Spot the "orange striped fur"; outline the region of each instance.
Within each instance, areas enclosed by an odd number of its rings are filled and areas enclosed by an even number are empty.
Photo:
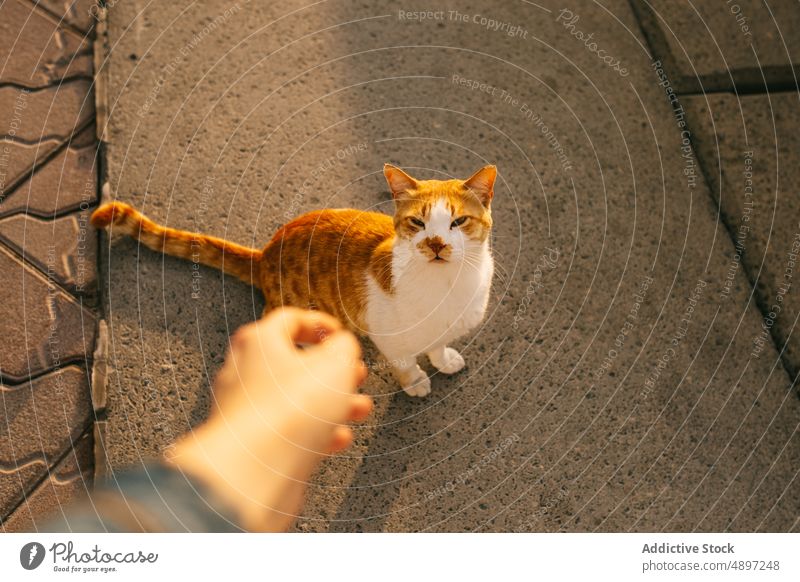
[[[364,317],[368,291],[367,284],[369,275],[385,293],[392,294],[392,258],[396,239],[412,239],[419,229],[412,220],[424,221],[435,201],[444,199],[454,216],[464,217],[464,222],[459,226],[467,236],[479,241],[485,241],[492,226],[489,208],[496,169],[489,165],[468,180],[418,181],[393,166],[386,165],[385,174],[396,201],[395,218],[383,214],[352,209],[331,209],[309,212],[282,226],[262,250],[248,248],[217,238],[158,225],[125,203],[115,202],[103,205],[94,212],[91,218],[92,225],[129,235],[151,249],[219,269],[261,289],[265,297],[268,309],[284,305],[318,309],[332,313],[357,333],[368,333]],[[443,261],[448,258],[447,244],[437,248],[436,241],[426,239],[418,245],[421,252],[433,255],[436,248]]]
[[[120,233],[133,237],[152,250],[203,264],[220,270],[251,284],[258,282],[261,252],[215,237],[164,227],[152,221],[129,205],[121,202],[113,202],[101,206],[91,215],[91,224],[96,228],[108,228],[111,233]]]

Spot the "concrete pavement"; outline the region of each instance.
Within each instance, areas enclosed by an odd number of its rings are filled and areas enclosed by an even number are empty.
[[[798,531],[800,444],[798,398],[772,334],[755,357],[752,343],[764,320],[760,291],[734,243],[725,207],[709,188],[707,151],[695,145],[713,142],[715,129],[704,126],[685,70],[666,57],[651,24],[626,2],[525,3],[451,2],[407,7],[388,2],[267,5],[217,1],[158,5],[119,1],[109,11],[107,166],[110,193],[169,226],[200,231],[258,247],[288,218],[315,208],[349,206],[392,212],[380,167],[389,160],[422,177],[466,176],[486,162],[499,165],[493,246],[499,269],[487,321],[459,346],[468,368],[454,377],[434,376],[432,396],[416,401],[400,393],[371,346],[364,346],[373,369],[363,391],[376,396],[376,413],[358,432],[353,449],[324,463],[310,488],[299,531]],[[104,438],[111,470],[159,453],[173,439],[204,418],[210,402],[209,384],[224,355],[228,334],[262,312],[261,299],[249,287],[214,272],[150,252],[125,239],[100,252],[102,309],[109,328],[108,421]],[[797,196],[776,185],[776,197]]]

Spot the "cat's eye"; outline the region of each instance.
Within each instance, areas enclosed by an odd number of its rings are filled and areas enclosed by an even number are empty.
[[[411,223],[420,228],[425,228],[425,223],[421,220],[414,217],[412,217],[409,219]]]
[[[451,229],[456,228],[462,225],[467,221],[468,217],[467,216],[463,216],[457,218],[453,220],[450,226]]]

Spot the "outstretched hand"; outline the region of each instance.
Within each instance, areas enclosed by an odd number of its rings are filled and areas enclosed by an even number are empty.
[[[323,313],[285,308],[273,312],[261,321],[241,327],[231,338],[231,350],[215,381],[213,407],[208,420],[177,442],[168,455],[168,463],[204,482],[238,512],[241,523],[252,531],[283,531],[292,524],[301,506],[308,479],[323,456],[347,447],[352,441],[352,432],[346,423],[363,419],[372,411],[372,398],[355,392],[366,376],[358,341],[333,318]]]

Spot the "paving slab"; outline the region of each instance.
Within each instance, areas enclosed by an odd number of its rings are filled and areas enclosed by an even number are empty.
[[[0,476],[0,498],[3,502],[3,506],[0,512],[0,524],[7,518],[24,498],[25,494],[31,490],[47,474],[47,466],[40,462],[23,465],[16,464],[4,469]]]
[[[76,129],[87,126],[94,118],[94,99],[90,80],[75,80],[42,89],[30,90],[13,86],[0,86],[0,137],[6,142],[18,142],[31,145],[50,140],[65,142]]]
[[[800,99],[793,93],[776,93],[768,95],[755,95],[738,98],[734,95],[715,95],[687,98],[683,101],[690,118],[699,155],[706,166],[712,189],[727,223],[735,235],[743,266],[756,287],[763,320],[753,339],[753,353],[761,355],[764,342],[775,342],[793,379],[800,371],[800,335],[797,328],[800,315],[800,200],[800,139],[796,130],[800,125]]]
[[[91,44],[85,37],[59,25],[60,20],[26,0],[8,0],[0,6],[0,82],[15,84],[30,88],[46,87],[65,79],[79,77],[91,78],[93,71],[93,60]]]
[[[8,193],[31,173],[37,164],[41,164],[62,144],[57,140],[51,139],[35,144],[28,144],[8,141],[1,146],[0,161],[0,194],[3,200]]]
[[[91,422],[91,406],[89,385],[86,370],[76,366],[67,366],[23,384],[0,386],[4,418],[0,439],[0,508],[12,507],[22,500],[36,482],[46,475],[87,429]]]
[[[59,149],[68,144],[73,148],[81,148],[93,143],[96,131],[94,125],[90,124],[87,128],[76,135],[68,135],[61,137],[38,140],[33,143],[26,143],[6,138],[0,149],[0,200],[4,199],[20,184],[51,159]],[[85,123],[85,119],[80,121]]]
[[[50,517],[85,496],[90,489],[93,482],[93,441],[90,433],[86,433],[75,442],[74,446],[59,463],[49,473],[42,484],[22,502],[20,506],[0,526],[6,532],[23,532],[42,531]]]
[[[39,7],[49,11],[60,19],[87,34],[92,34],[94,26],[97,20],[99,13],[99,3],[95,0],[34,0],[34,3]]]
[[[96,295],[97,235],[88,222],[91,212],[91,208],[75,214],[71,214],[52,220],[44,220],[25,214],[18,214],[0,220],[0,239],[24,258],[33,263],[41,270],[46,272],[49,264],[53,278],[75,295],[92,298]]]
[[[761,320],[743,272],[726,279],[733,249],[678,119],[674,116],[628,2],[575,2],[566,13],[560,3],[441,2],[426,19],[389,3],[332,2],[309,8],[298,2],[275,4],[179,3],[143,8],[120,2],[110,11],[108,170],[112,197],[133,204],[163,223],[260,247],[285,220],[309,209],[346,206],[392,212],[381,171],[384,162],[397,163],[422,178],[465,176],[487,162],[501,169],[493,206],[497,275],[486,323],[458,345],[468,368],[453,377],[434,376],[432,396],[418,401],[400,392],[373,348],[364,344],[371,374],[363,389],[376,397],[376,413],[357,430],[354,448],[325,462],[311,485],[299,531],[715,531],[787,531],[796,525],[800,497],[795,478],[800,456],[798,399],[773,347],[751,360],[751,339]],[[101,253],[104,306],[109,326],[108,420],[103,439],[113,469],[157,454],[174,438],[202,420],[209,406],[209,381],[220,364],[229,332],[261,314],[262,300],[247,286],[204,268],[196,278],[191,265],[120,240]]]
[[[764,90],[768,87],[778,88],[797,87],[800,58],[800,38],[795,32],[800,24],[800,8],[795,0],[776,0],[768,3],[756,0],[715,1],[693,2],[689,0],[630,0],[658,57],[662,60],[672,76],[674,85],[679,92],[692,92],[730,90],[735,86],[740,91]]]
[[[4,276],[4,300],[0,305],[0,337],[3,343],[0,352],[0,377],[9,382],[22,382],[47,370],[71,363],[90,364],[94,347],[95,317],[92,312],[82,307],[79,303],[44,274],[25,264],[10,251],[0,245],[0,271]],[[53,255],[54,262],[58,255]]]
[[[5,196],[0,203],[0,218],[23,212],[43,218],[50,219],[68,212],[87,209],[97,201],[97,145],[92,139],[87,146],[84,139],[80,139],[64,147],[42,166],[36,166],[27,180]],[[93,137],[89,128],[83,134]]]

